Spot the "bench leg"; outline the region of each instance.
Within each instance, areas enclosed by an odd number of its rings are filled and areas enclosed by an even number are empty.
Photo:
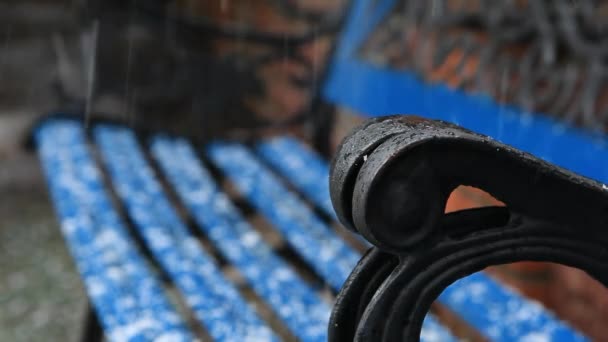
[[[80,341],[85,342],[101,342],[103,339],[103,331],[96,314],[95,311],[90,303],[87,303],[86,315],[81,334]]]

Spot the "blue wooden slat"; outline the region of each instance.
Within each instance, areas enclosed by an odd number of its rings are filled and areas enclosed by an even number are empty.
[[[458,340],[444,327],[431,315],[427,315],[424,319],[422,329],[420,335],[420,342],[455,342]]]
[[[160,288],[146,269],[121,225],[103,189],[100,177],[86,148],[81,129],[76,123],[63,121],[56,124],[48,124],[38,132],[39,150],[58,211],[62,219],[62,226],[96,308],[110,337],[116,340],[124,340],[125,333],[136,338],[140,333],[149,336],[163,331],[172,336],[188,336],[183,324],[165,299]],[[553,341],[583,340],[582,336],[577,335],[549,315],[539,306],[523,299],[498,285],[481,274],[477,274],[453,285],[442,294],[440,300],[452,308],[463,307],[457,313],[495,340],[508,340],[528,338],[548,338]],[[138,290],[147,289],[155,292],[144,296],[155,309],[146,313],[146,308],[135,308],[139,303],[132,303],[137,300],[128,296],[132,294],[131,281],[140,282],[137,286]],[[153,325],[157,330],[151,329],[150,321],[137,323],[132,320],[141,317],[142,312],[149,314],[162,314],[168,317],[168,327],[157,321]],[[138,164],[127,164],[133,168],[142,170]],[[123,163],[131,157],[117,160]],[[426,336],[433,336],[433,330],[424,330],[431,333]],[[90,258],[95,255],[102,255],[102,258]],[[101,229],[95,225],[109,225]],[[127,267],[123,264],[124,260],[129,260]],[[125,280],[133,275],[135,279]],[[490,303],[497,303],[489,308]]]
[[[212,337],[218,341],[274,341],[278,339],[270,329],[244,300],[230,281],[225,278],[210,256],[203,251],[196,238],[189,233],[166,197],[151,168],[144,158],[133,133],[128,129],[109,126],[99,126],[94,129],[95,138],[119,196],[126,206],[127,210],[137,229],[162,267],[171,277],[200,322],[204,324]]]
[[[444,291],[439,298],[441,302],[452,309],[456,308],[456,313],[492,340],[501,342],[520,341],[561,341],[565,342],[574,341],[587,341],[587,339],[571,329],[551,315],[538,303],[526,299],[502,286],[480,273],[477,273],[458,281]]]
[[[294,194],[287,190],[277,177],[257,160],[251,151],[242,145],[231,143],[218,143],[209,145],[208,154],[215,164],[226,173],[240,191],[279,230],[288,242],[334,290],[339,290],[361,256],[341,239],[324,223]],[[423,341],[454,341],[453,337],[430,316],[425,319],[422,335]]]
[[[297,190],[303,193],[316,205],[332,218],[337,219],[337,217],[329,196],[329,180],[328,182],[329,169],[328,165],[312,151],[294,138],[284,136],[280,136],[263,141],[256,146],[257,152],[281,174],[290,180]]]
[[[572,330],[555,318],[539,305],[523,298],[519,295],[499,285],[490,278],[482,274],[476,274],[459,281],[448,287],[440,297],[439,301],[450,308],[483,333],[495,340],[502,341],[524,340],[544,337],[548,341],[584,341],[583,337]],[[302,192],[308,196],[318,205],[330,202],[328,182],[323,180],[329,179],[328,165],[317,155],[292,138],[284,137],[278,137],[259,144],[257,149],[269,162]],[[487,314],[492,311],[492,315]]]
[[[181,139],[175,140],[164,137],[158,137],[153,140],[151,151],[169,181],[200,227],[232,264],[236,266],[259,296],[266,301],[275,312],[298,338],[303,341],[316,341],[323,342],[327,340],[327,329],[331,309],[328,304],[322,301],[318,293],[309,286],[282,260],[276,255],[263,239],[243,218],[227,196],[220,190],[207,170],[202,166],[190,144]]]
[[[286,136],[279,136],[267,139],[257,144],[256,149],[257,153],[279,173],[289,180],[299,192],[303,193],[314,205],[320,208],[325,213],[335,220],[337,220],[337,216],[330,199],[329,195],[329,167],[325,161],[317,154],[309,148],[294,138]],[[372,246],[360,235],[345,229],[343,230],[351,234],[366,247]]]
[[[81,124],[74,121],[53,120],[44,123],[36,133],[38,151],[65,239],[84,281],[87,292],[108,338],[112,341],[191,341],[193,338],[163,292],[161,285],[147,266],[112,205],[102,183],[102,178],[88,149]]]

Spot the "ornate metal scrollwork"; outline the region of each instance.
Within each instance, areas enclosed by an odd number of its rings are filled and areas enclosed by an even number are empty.
[[[362,57],[385,68],[407,70],[426,82],[433,83],[439,82],[472,94],[485,94],[499,102],[514,106],[522,110],[556,117],[563,121],[593,130],[608,130],[608,103],[604,100],[608,91],[608,27],[607,22],[608,2],[593,0],[516,1],[508,0],[482,1],[455,1],[441,0],[421,1],[397,0],[386,20],[375,28],[361,50]]]
[[[334,206],[342,223],[361,234],[375,246],[365,255],[351,275],[338,297],[329,328],[331,341],[418,341],[423,320],[432,302],[451,283],[488,266],[526,260],[557,262],[583,270],[608,287],[608,191],[605,185],[577,175],[486,137],[445,122],[433,121],[411,116],[389,116],[370,121],[355,131],[343,141],[331,169],[331,193]],[[459,185],[470,185],[486,191],[505,203],[507,207],[489,207],[443,214],[449,194]]]

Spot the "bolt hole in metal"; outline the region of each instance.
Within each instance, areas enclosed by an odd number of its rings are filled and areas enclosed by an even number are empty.
[[[505,206],[505,204],[485,191],[474,187],[461,185],[454,189],[450,195],[446,204],[445,211],[447,213],[454,212],[459,210],[493,206]]]

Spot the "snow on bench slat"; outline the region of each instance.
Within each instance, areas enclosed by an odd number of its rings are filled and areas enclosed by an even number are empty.
[[[102,181],[100,173],[88,148],[82,124],[69,120],[48,120],[36,133],[38,151],[65,239],[78,268],[93,306],[108,339],[112,341],[137,341],[144,340],[167,341],[190,341],[194,338],[187,330],[185,324],[171,305],[164,292],[159,281],[147,267],[142,255],[138,252],[133,241],[111,203]]]
[[[449,307],[466,321],[494,341],[514,341],[537,342],[562,341],[588,341],[585,337],[579,334],[552,315],[538,303],[525,298],[501,285],[482,273],[476,273],[465,278],[459,280],[446,289],[439,297],[440,302]]]
[[[287,179],[293,184],[296,189],[307,197],[314,205],[318,207],[326,214],[337,221],[337,217],[329,196],[329,167],[326,162],[319,157],[316,153],[302,143],[295,139],[287,136],[277,136],[261,142],[256,145],[256,152],[277,171],[281,175]],[[371,244],[360,235],[345,229],[343,230],[349,234],[351,234],[366,247],[371,247]]]
[[[185,301],[193,310],[198,320],[203,323],[215,341],[274,341],[279,340],[270,329],[257,315],[241,296],[235,286],[225,278],[210,256],[203,251],[198,241],[188,230],[166,197],[159,182],[155,178],[154,173],[143,156],[133,132],[127,129],[109,126],[99,126],[94,129],[95,137],[116,189],[137,229],[164,270],[169,274],[184,297]]]
[[[285,136],[280,136],[268,139],[256,145],[256,151],[282,175],[288,179],[298,190],[306,195],[313,203],[321,208],[326,214],[335,219],[338,219],[329,196],[329,167],[325,161],[321,159],[318,155],[300,142],[293,138]]]
[[[184,140],[159,137],[153,140],[151,151],[169,181],[199,226],[231,263],[236,266],[259,296],[266,301],[281,319],[300,340],[325,342],[327,338],[327,331],[331,309],[329,305],[321,300],[320,296],[298,276],[296,272],[272,251],[271,247],[265,243],[261,236],[240,214],[237,209],[230,201],[227,195],[221,191],[209,173],[202,165],[191,145]]]

